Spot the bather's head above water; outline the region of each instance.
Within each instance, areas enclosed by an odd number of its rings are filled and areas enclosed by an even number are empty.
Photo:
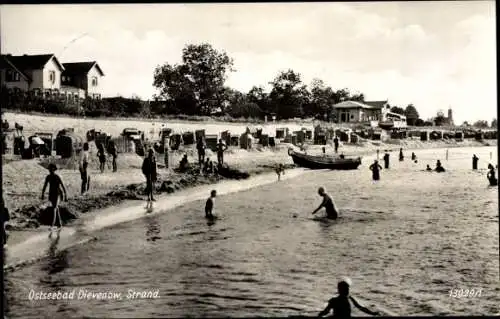
[[[318,193],[321,197],[322,196],[326,194],[325,188],[323,187],[319,187],[318,189]]]
[[[345,277],[339,281],[337,286],[338,290],[338,294],[342,296],[348,296],[349,294],[349,289],[352,284],[351,280],[349,278]]]

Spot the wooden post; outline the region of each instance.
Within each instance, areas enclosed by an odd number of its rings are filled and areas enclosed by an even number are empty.
[[[448,160],[448,148],[446,151],[446,160]]]
[[[379,161],[379,151],[377,148],[377,161]]]

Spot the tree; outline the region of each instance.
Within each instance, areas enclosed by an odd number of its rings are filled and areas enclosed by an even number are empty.
[[[434,119],[434,124],[437,126],[441,126],[446,123],[446,118],[445,118],[443,113],[441,112],[440,114],[439,111],[437,115]]]
[[[484,120],[480,120],[476,121],[473,125],[474,127],[479,128],[487,128],[488,126],[488,122]]]
[[[408,125],[410,125],[414,126],[419,118],[419,116],[418,112],[414,106],[413,104],[409,104],[404,111],[404,115],[406,116]]]
[[[496,118],[492,120],[491,124],[491,128],[497,128],[497,119]]]
[[[309,102],[305,110],[305,114],[309,116],[313,116],[319,119],[323,119],[331,117],[333,109],[332,106],[337,103],[338,100],[334,91],[321,80],[319,79],[314,79],[311,84],[310,97]]]
[[[403,108],[396,106],[392,106],[390,110],[390,112],[398,114],[403,115],[405,114],[405,110]]]
[[[233,60],[224,52],[219,52],[210,45],[205,43],[197,45],[190,44],[185,47],[182,52],[182,63],[177,65],[171,65],[167,63],[155,69],[153,85],[160,90],[160,96],[166,100],[174,103],[177,108],[182,110],[187,114],[202,114],[209,115],[216,108],[222,105],[224,97],[224,84],[227,78],[228,72],[234,71],[233,66]]]
[[[269,96],[271,105],[271,110],[275,112],[280,118],[285,118],[301,117],[303,114],[303,106],[306,104],[309,93],[301,80],[300,74],[294,72],[293,70],[289,69],[289,70],[282,72],[270,83],[273,87]]]
[[[248,102],[257,104],[261,110],[265,113],[273,112],[270,110],[269,95],[265,93],[263,88],[254,86],[250,90],[246,95],[246,98]]]

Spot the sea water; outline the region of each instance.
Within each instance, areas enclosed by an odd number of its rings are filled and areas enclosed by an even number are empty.
[[[342,276],[350,276],[353,282],[351,293],[373,310],[400,315],[490,315],[500,312],[498,205],[498,188],[488,186],[486,167],[488,163],[497,164],[495,147],[451,149],[445,161],[446,149],[417,151],[418,163],[411,162],[409,151],[404,162],[399,162],[396,153],[391,153],[391,168],[381,171],[381,181],[373,182],[368,167],[372,159],[366,157],[357,171],[313,171],[294,178],[218,197],[215,203],[216,222],[206,222],[203,210],[204,200],[196,200],[162,214],[154,214],[95,232],[98,240],[62,251],[54,251],[45,260],[6,274],[7,316],[28,318],[89,316],[96,317],[263,316],[316,315],[336,292],[336,281]],[[341,218],[333,222],[319,222],[311,219],[311,213],[322,200],[317,194],[318,186],[324,186],[340,208]],[[434,165],[440,158],[447,173],[425,172],[425,164]],[[29,298],[51,292],[66,295],[66,299]],[[473,153],[480,157],[478,172],[471,170]],[[457,297],[453,289],[477,291],[472,295]]]

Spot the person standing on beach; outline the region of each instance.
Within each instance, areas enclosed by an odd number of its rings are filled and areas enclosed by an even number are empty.
[[[284,176],[285,172],[284,169],[283,164],[280,163],[276,169],[276,172],[278,177],[278,181],[280,181],[280,178],[283,173]]]
[[[198,157],[200,166],[203,165],[205,157],[205,152],[206,146],[202,136],[201,138],[201,135],[198,139],[197,144]]]
[[[83,146],[83,150],[82,150],[80,159],[79,168],[82,182],[81,183],[81,193],[82,195],[89,190],[90,184],[90,177],[88,173],[89,155],[89,144],[84,142]]]
[[[478,162],[479,158],[474,154],[472,160],[472,168],[473,170],[477,170],[478,168]]]
[[[384,162],[384,165],[385,169],[389,169],[390,159],[390,154],[386,151],[383,158]]]
[[[224,157],[223,159],[224,152],[228,147],[224,144],[222,139],[219,139],[219,143],[217,145],[217,154],[218,164],[220,165],[224,164]]]
[[[334,145],[335,153],[338,153],[339,141],[338,137],[335,134],[334,141],[333,139]]]
[[[112,157],[112,166],[113,172],[117,172],[117,151],[116,144],[112,141],[110,141],[109,144],[109,153]]]
[[[411,160],[414,161],[418,158],[417,157],[415,153],[413,151],[411,155]]]
[[[149,148],[148,155],[144,160],[142,167],[142,171],[146,179],[146,192],[148,201],[155,201],[153,196],[154,190],[154,184],[157,178],[157,167],[156,160],[154,154],[154,150]]]
[[[6,206],[2,195],[2,203],[1,201],[2,207],[2,212],[1,221],[2,225],[3,243],[4,248],[7,244],[7,239],[6,224],[10,219],[10,215],[8,210]]]
[[[380,171],[382,168],[379,164],[377,160],[373,161],[375,162],[368,168],[372,171],[372,177],[374,181],[380,180]]]
[[[214,204],[216,196],[216,190],[212,190],[209,198],[207,199],[205,207],[205,217],[210,219],[214,218],[213,212]]]
[[[399,159],[399,161],[404,161],[404,157],[403,153],[402,148],[400,148]]]
[[[323,186],[318,189],[318,193],[322,198],[323,196],[323,200],[322,202],[318,208],[312,212],[313,215],[317,213],[320,209],[324,207],[326,211],[328,220],[329,219],[334,219],[334,220],[338,218],[338,212],[336,208],[336,206],[332,199],[326,192]]]
[[[330,299],[327,306],[324,310],[320,312],[318,316],[322,317],[326,315],[333,310],[333,318],[351,318],[351,302],[357,308],[363,312],[370,315],[378,317],[379,313],[370,310],[365,307],[361,306],[353,297],[349,295],[349,289],[352,284],[349,278],[344,278],[338,282],[337,288],[338,292],[338,296]]]
[[[100,165],[100,169],[101,173],[103,173],[105,168],[106,160],[106,156],[105,152],[104,147],[102,144],[98,144],[98,149],[97,156],[99,160]]]
[[[48,165],[49,174],[46,178],[42,191],[41,200],[44,200],[44,196],[47,186],[49,186],[49,193],[48,198],[52,206],[54,215],[51,230],[54,227],[56,219],[56,213],[59,218],[60,226],[62,228],[62,221],[60,217],[58,203],[59,205],[59,199],[62,193],[63,201],[67,201],[67,194],[66,189],[61,179],[55,172],[57,170],[57,166],[52,163]]]

